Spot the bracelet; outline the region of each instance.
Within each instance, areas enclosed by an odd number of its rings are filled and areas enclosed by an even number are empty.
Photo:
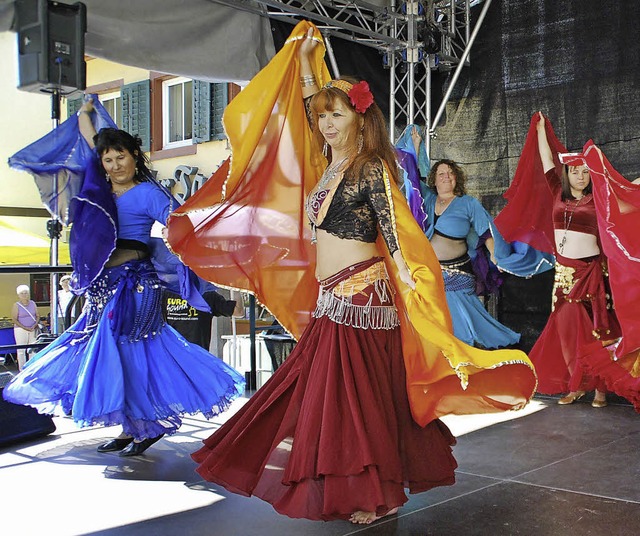
[[[300,76],[300,83],[302,87],[307,87],[312,86],[317,84],[316,79],[314,74],[309,74],[311,75],[306,75]]]
[[[84,113],[84,114],[91,115],[89,114],[91,113],[86,110],[80,110],[77,112],[77,116],[79,116]]]

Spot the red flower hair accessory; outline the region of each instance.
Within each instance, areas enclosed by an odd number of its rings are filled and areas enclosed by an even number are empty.
[[[367,82],[363,81],[353,84],[345,80],[338,79],[329,81],[325,87],[333,87],[339,89],[348,95],[351,104],[358,113],[365,113],[374,101],[374,99]]]
[[[365,113],[374,101],[374,98],[370,90],[369,85],[365,80],[353,85],[347,94],[357,113]]]

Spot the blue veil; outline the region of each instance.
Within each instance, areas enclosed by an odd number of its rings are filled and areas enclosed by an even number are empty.
[[[53,217],[71,226],[70,241],[70,255],[74,270],[71,281],[71,289],[77,294],[83,294],[102,272],[106,263],[116,246],[117,230],[116,205],[109,185],[105,179],[96,152],[91,149],[79,130],[78,117],[74,114],[55,129],[9,158],[9,167],[31,173],[39,190],[42,201]],[[170,290],[179,294],[193,306],[204,311],[211,310],[201,295],[210,285],[197,277],[170,252],[161,238],[150,238],[151,259],[160,278]],[[118,128],[98,99],[97,95],[92,95],[94,110],[90,118],[97,133],[103,128]],[[173,211],[179,204],[167,190],[151,177],[145,177],[169,198]]]
[[[426,177],[429,172],[430,166],[425,147],[424,142],[420,142],[418,154],[416,153],[411,136],[411,131],[413,127],[420,128],[416,125],[410,124],[405,129],[396,143],[396,155],[402,172],[404,183],[403,189],[412,213],[424,231],[426,224],[426,215],[423,205],[423,199],[420,188],[420,177]]]

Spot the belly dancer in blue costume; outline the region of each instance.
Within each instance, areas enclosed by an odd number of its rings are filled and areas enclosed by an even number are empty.
[[[465,188],[466,176],[462,168],[452,160],[440,160],[432,166],[422,192],[427,216],[425,232],[431,243],[442,268],[447,301],[451,314],[455,336],[467,344],[488,348],[506,347],[518,343],[521,336],[499,322],[487,312],[477,294],[479,279],[487,292],[496,292],[501,281],[494,268],[489,265],[483,248],[477,247],[483,243],[490,254],[491,261],[502,270],[520,276],[530,276],[550,268],[552,264],[549,258],[521,243],[506,243],[495,227],[492,218],[476,198],[466,195]]]
[[[86,305],[80,318],[54,342],[37,354],[4,390],[4,398],[13,403],[31,405],[43,413],[53,413],[60,406],[80,426],[120,424],[123,429],[121,435],[97,447],[99,452],[120,451],[120,456],[138,456],[164,435],[176,433],[181,424],[181,415],[201,412],[208,418],[225,410],[233,399],[243,392],[244,380],[236,371],[198,346],[190,343],[164,322],[162,315],[162,295],[165,284],[161,279],[174,267],[173,282],[177,283],[176,268],[183,297],[196,305],[198,295],[193,290],[193,275],[163,248],[162,241],[149,236],[154,221],[165,222],[172,208],[172,197],[151,177],[139,139],[115,128],[102,128],[97,135],[92,121],[105,110],[90,98],[57,136],[79,137],[77,151],[69,151],[72,157],[83,150],[85,167],[81,186],[70,201],[70,218],[72,222],[71,253],[74,266],[72,289],[77,293],[85,293]],[[11,164],[36,173],[18,158]],[[74,189],[71,179],[66,189]]]

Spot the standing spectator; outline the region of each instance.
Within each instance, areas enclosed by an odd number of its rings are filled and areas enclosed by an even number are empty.
[[[30,297],[30,288],[26,285],[19,285],[16,289],[18,300],[12,307],[12,318],[14,326],[14,336],[17,345],[24,345],[34,343],[37,337],[38,327],[38,311],[35,303]],[[18,366],[18,370],[22,370],[25,366],[27,353],[25,349],[17,349]]]
[[[71,275],[66,274],[61,277],[60,282],[61,289],[58,292],[58,326],[60,331],[63,331],[69,328],[69,326],[75,322],[77,315],[75,305],[71,317],[69,325],[65,325],[65,318],[68,306],[74,296],[70,289]]]

